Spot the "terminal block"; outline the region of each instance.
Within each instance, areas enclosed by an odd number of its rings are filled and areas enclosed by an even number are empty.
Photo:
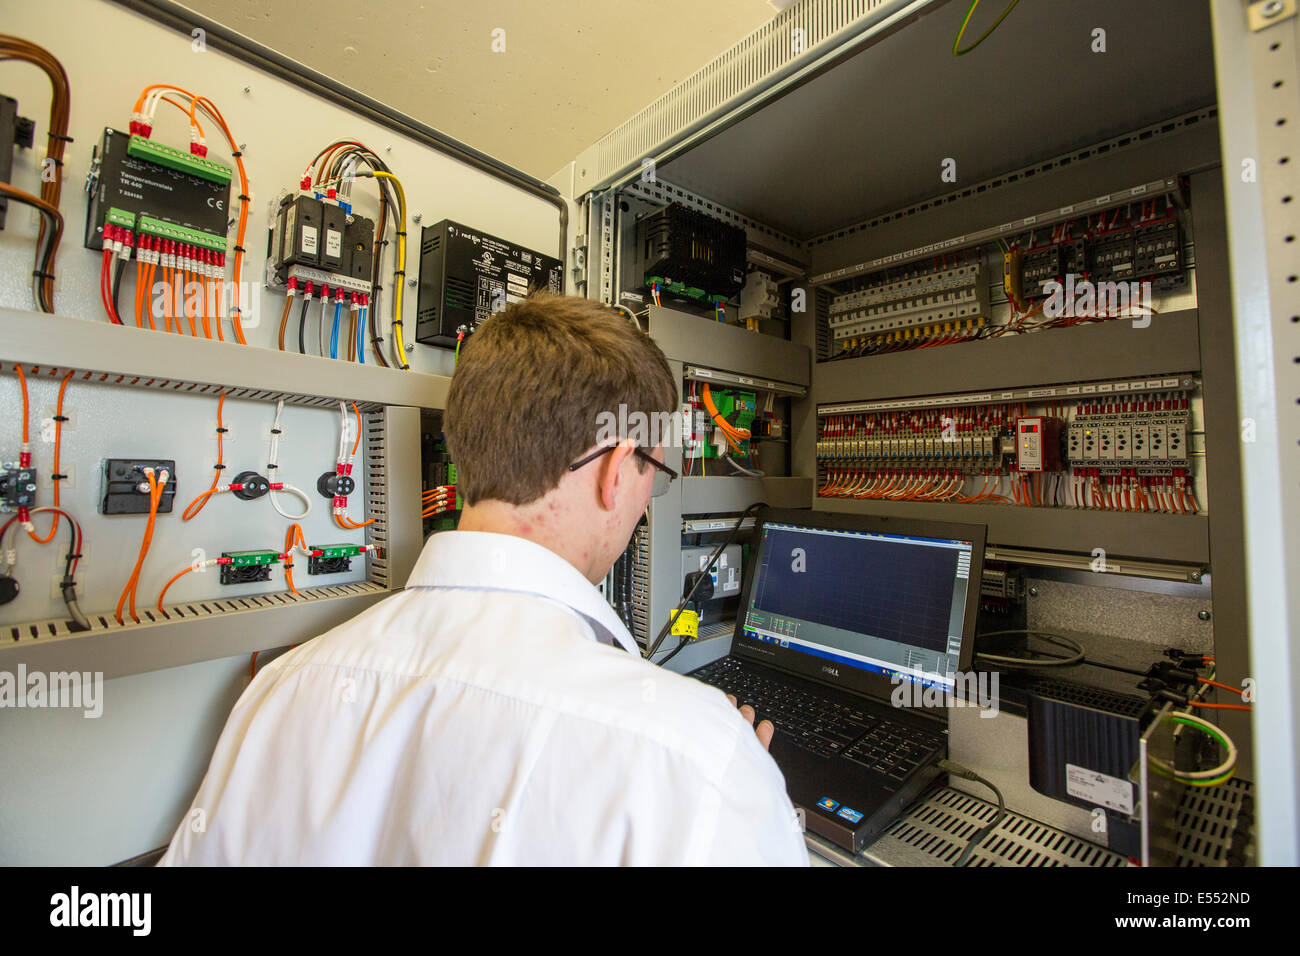
[[[20,467],[16,462],[5,462],[0,467],[0,512],[16,511],[20,509],[30,509],[36,506],[37,478],[37,471],[30,467]]]
[[[230,563],[220,565],[220,584],[225,585],[245,584],[270,580],[271,565],[279,563],[281,556],[278,552],[270,550],[223,552],[222,557],[231,559]]]
[[[150,491],[145,469],[152,468],[156,477],[164,469],[169,473],[157,511],[158,515],[172,512],[177,482],[175,460],[145,459],[105,459],[102,463],[99,508],[101,515],[148,515],[150,504]]]
[[[351,559],[371,549],[366,546],[346,544],[312,545],[309,549],[312,553],[308,561],[308,575],[342,573],[351,570]]]

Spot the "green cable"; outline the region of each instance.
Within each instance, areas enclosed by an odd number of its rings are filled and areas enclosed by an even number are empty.
[[[972,51],[988,38],[1017,4],[1020,0],[1012,0],[1007,7],[994,23],[970,46],[964,49],[959,49],[960,42],[975,10],[979,4],[980,0],[973,0],[954,41],[952,52],[954,56],[962,56]]]
[[[1154,759],[1150,760],[1151,768],[1161,775],[1185,784],[1201,787],[1205,787],[1222,784],[1235,775],[1235,766],[1219,777],[1206,780],[1189,780],[1182,776],[1178,775],[1177,771],[1165,770],[1162,764]],[[1216,729],[1209,725],[1196,722],[1177,714],[1170,714],[1165,719],[1191,727],[1204,733],[1216,740],[1224,749],[1225,754],[1229,751],[1229,744],[1225,737]]]

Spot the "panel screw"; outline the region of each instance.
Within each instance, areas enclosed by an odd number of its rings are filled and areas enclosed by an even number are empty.
[[[1039,592],[1038,588],[1035,586],[1031,586],[1028,590],[1028,594],[1034,597],[1038,596]]]
[[[412,218],[415,224],[420,224],[422,221],[422,213],[415,213]]]
[[[244,86],[242,90],[243,94],[247,95],[251,93],[251,88],[248,86]]]
[[[392,146],[388,144],[385,148],[385,152],[387,153],[391,153],[392,151]]]
[[[1266,18],[1271,18],[1281,13],[1286,5],[1280,0],[1266,0],[1260,7],[1260,14]]]
[[[405,345],[405,351],[408,353],[412,353],[415,347],[413,343],[409,343]]]
[[[417,287],[418,283],[418,278],[409,278],[408,281],[408,286],[412,288]]]
[[[1206,610],[1200,610],[1197,614],[1198,619],[1202,621],[1206,621],[1210,620],[1211,616],[1210,612]]]

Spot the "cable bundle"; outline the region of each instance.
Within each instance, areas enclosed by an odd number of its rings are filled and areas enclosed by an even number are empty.
[[[41,214],[41,223],[37,239],[33,279],[33,294],[36,306],[42,312],[53,313],[54,261],[63,232],[63,219],[59,211],[64,147],[70,140],[67,134],[70,111],[70,90],[66,71],[55,57],[42,47],[11,35],[0,34],[0,61],[19,60],[31,63],[45,72],[51,83],[52,95],[47,135],[48,144],[45,162],[53,166],[53,176],[43,176],[40,197],[33,196],[6,183],[0,183],[0,195],[35,208]]]
[[[400,181],[374,151],[358,141],[340,140],[321,150],[305,169],[301,189],[336,190],[339,196],[351,197],[352,181],[358,177],[375,178],[379,191],[380,209],[371,275],[373,298],[364,297],[360,303],[360,316],[354,313],[356,357],[364,364],[364,329],[368,329],[374,354],[381,367],[391,367],[380,346],[384,339],[378,334],[377,321],[388,222],[392,218],[397,248],[397,259],[393,273],[392,344],[392,365],[407,370],[402,332],[402,298],[405,273],[406,225],[407,219],[405,195]],[[336,314],[335,349],[337,353],[337,318]]]
[[[425,490],[422,495],[422,517],[429,518],[441,514],[457,510],[458,504],[458,498],[455,484],[441,485]]]

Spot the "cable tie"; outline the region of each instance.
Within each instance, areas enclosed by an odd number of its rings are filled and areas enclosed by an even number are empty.
[[[54,279],[55,277],[53,273],[48,273],[41,270],[33,270],[31,274],[35,277],[45,279]]]
[[[242,201],[247,202],[251,201],[251,197],[242,193],[237,196]]]
[[[52,132],[47,132],[47,137],[51,139],[59,140],[67,143],[71,143],[75,141],[72,137],[65,135],[57,134],[51,131]]]
[[[213,466],[216,471],[225,470],[227,466],[223,464],[217,464]]]
[[[243,155],[241,151],[235,151],[231,153],[232,158],[239,158]]]
[[[277,435],[282,433],[282,430],[277,428],[271,428],[271,434]]]
[[[230,429],[223,427],[219,427],[215,430],[219,433],[227,433]]]
[[[65,557],[67,557],[76,560],[81,558],[83,554],[77,553],[75,554],[70,554]]]
[[[70,420],[70,418],[66,416],[60,415],[52,416],[52,420],[56,422],[65,422]]]
[[[406,237],[408,233],[404,230],[396,231],[395,235],[402,237]]]
[[[272,463],[268,463],[267,467],[268,469],[269,470],[278,468],[278,464]]]
[[[404,269],[402,270],[397,270],[393,272],[395,276],[403,276],[407,275]]]
[[[44,158],[44,162],[48,162],[61,168],[64,164],[60,159],[53,157],[47,156]]]
[[[240,253],[245,253],[248,251],[243,247],[236,244],[233,248],[235,252]]]
[[[50,478],[54,481],[66,479],[69,476],[65,474],[60,474],[56,473],[51,475]]]

